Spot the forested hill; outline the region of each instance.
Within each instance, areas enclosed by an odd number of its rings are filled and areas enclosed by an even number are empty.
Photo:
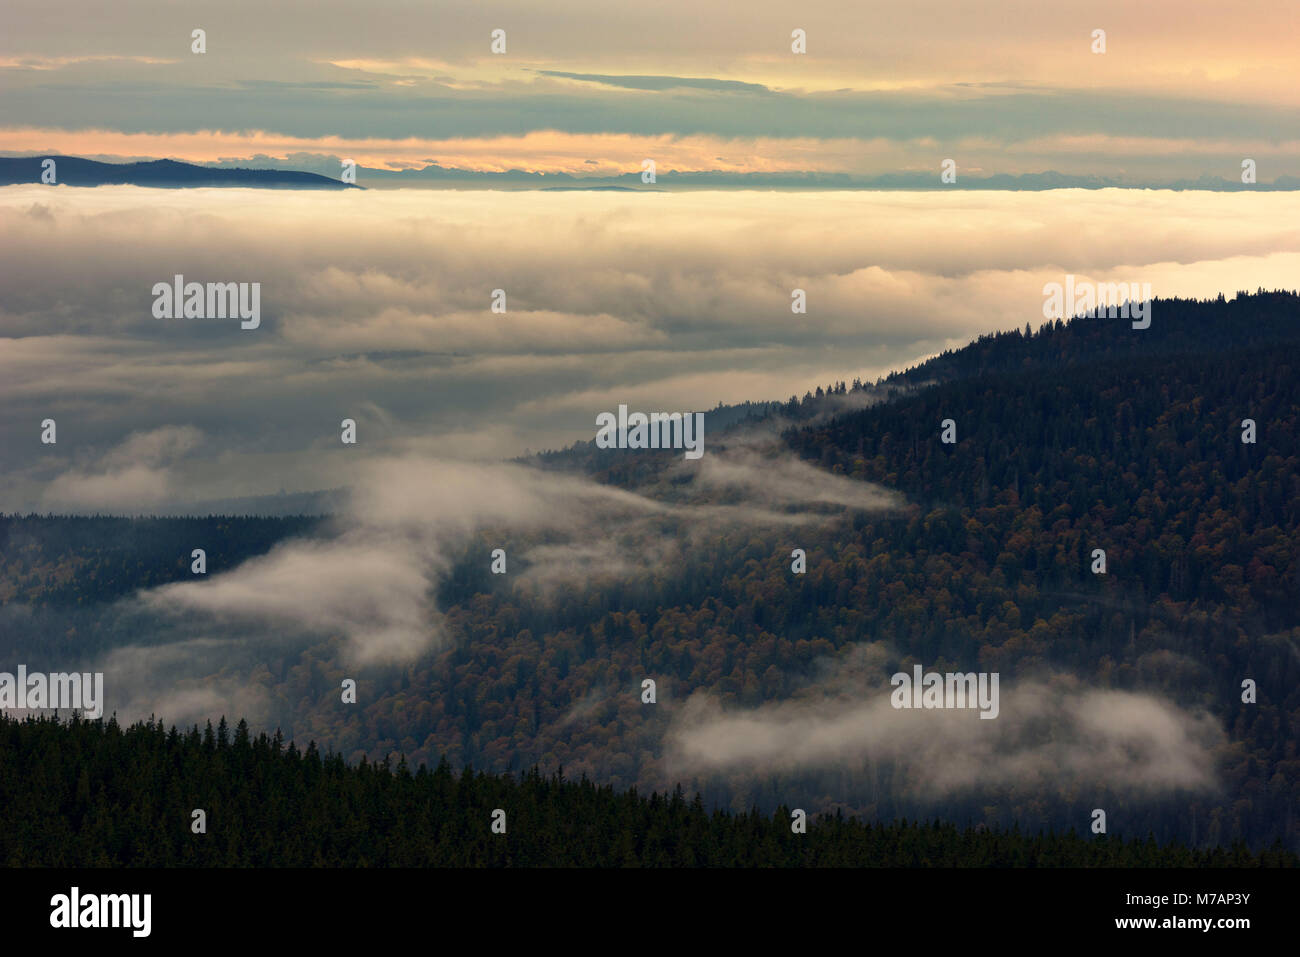
[[[1300,345],[1300,298],[1295,291],[1259,291],[1255,293],[1239,292],[1232,301],[1221,295],[1214,300],[1156,299],[1151,303],[1149,328],[1133,329],[1134,318],[1093,314],[1026,325],[1025,330],[986,334],[958,350],[949,350],[918,365],[885,377],[880,384],[891,386],[949,381],[960,378],[1047,368],[1056,370],[1082,364],[1132,358],[1189,355],[1215,355],[1254,350],[1273,345]]]
[[[1002,561],[1011,576],[1069,577],[1079,566],[1085,547],[1106,547],[1124,579],[1143,583],[1142,597],[1231,602],[1247,592],[1271,626],[1293,620],[1300,574],[1300,302],[1288,295],[1271,300],[1274,309],[1246,310],[1239,338],[1213,333],[1192,306],[1186,345],[1106,358],[1105,337],[1141,336],[1092,319],[1043,330],[1029,341],[1014,333],[970,356],[952,356],[953,367],[982,369],[943,385],[786,434],[789,445],[824,468],[901,490],[915,503],[938,509],[928,521],[948,529],[945,546],[958,552],[972,546],[973,526],[1002,511],[1030,532],[1015,543],[1015,561]],[[939,439],[944,420],[953,422],[955,442]],[[1040,357],[1058,352],[1076,359],[1052,363]]]
[[[614,580],[596,575],[537,593],[489,572],[484,557],[500,541],[515,559],[538,542],[525,531],[494,529],[469,543],[437,583],[443,639],[394,674],[363,677],[361,704],[340,708],[339,682],[354,673],[336,633],[280,644],[254,625],[245,660],[229,657],[186,677],[186,689],[220,701],[234,682],[263,708],[263,728],[342,752],[350,764],[403,753],[412,767],[441,759],[498,773],[563,768],[616,788],[700,791],[708,808],[802,807],[812,814],[856,813],[874,822],[937,816],[960,825],[1065,833],[1105,807],[1114,836],[1209,847],[1300,845],[1300,299],[1267,293],[1217,303],[1154,303],[1150,329],[1133,330],[1128,319],[1087,318],[989,338],[925,365],[873,405],[832,415],[828,393],[793,404],[822,412],[771,419],[769,455],[787,465],[793,454],[836,474],[896,490],[905,503],[891,512],[852,511],[794,531],[741,523],[701,525],[680,557]],[[732,713],[805,703],[818,715],[826,676],[848,668],[866,645],[887,656],[882,674],[912,667],[1000,672],[1005,689],[1044,672],[1072,686],[1172,703],[1181,715],[1209,715],[1215,736],[1196,751],[1213,787],[1149,794],[1100,774],[1071,786],[1054,771],[1032,784],[971,787],[935,799],[911,786],[906,760],[855,753],[800,770],[736,767],[679,773],[668,750],[676,703],[700,693]],[[128,597],[134,588],[187,579],[192,542],[210,540],[209,566],[228,568],[288,537],[329,535],[329,526],[304,520],[11,518],[0,522],[0,651],[12,662],[98,661],[113,649],[189,639],[210,623],[166,631]],[[593,461],[597,477],[650,494],[681,454],[623,451]],[[626,553],[674,541],[674,528],[627,534]],[[654,709],[642,706],[637,689],[648,674],[670,691]],[[793,546],[806,550],[806,574],[791,574]],[[1243,679],[1257,683],[1258,699],[1243,701]],[[693,477],[679,470],[673,491],[689,490]],[[1105,551],[1105,574],[1093,571],[1096,550]],[[846,402],[855,390],[836,385],[832,395]],[[951,418],[955,442],[942,441]]]
[[[755,401],[719,406],[704,413],[708,434],[715,439],[728,430],[747,430],[765,422],[780,425],[830,418],[897,397],[904,392],[962,379],[1043,371],[1053,372],[1082,365],[1179,356],[1218,356],[1276,347],[1285,349],[1300,346],[1300,295],[1293,291],[1239,292],[1231,301],[1222,295],[1212,300],[1156,299],[1150,305],[1151,326],[1134,330],[1132,318],[1093,314],[1026,324],[1025,329],[985,334],[963,347],[943,353],[877,380],[829,383],[783,401]],[[535,459],[546,467],[584,470],[623,483],[621,471],[608,472],[608,462],[651,457],[638,452],[597,450],[593,440],[583,440],[566,449],[540,453]]]
[[[138,590],[190,577],[190,554],[195,542],[203,542],[212,566],[230,568],[270,550],[276,543],[293,536],[322,533],[329,522],[313,516],[274,517],[223,515],[177,518],[105,516],[0,515],[0,606],[16,601],[26,605],[89,605],[121,599]]]
[[[229,867],[376,866],[493,867],[549,866],[664,867],[870,866],[875,867],[1296,867],[1296,856],[1277,847],[1255,854],[1243,846],[1202,851],[1147,841],[960,828],[938,822],[873,825],[840,815],[808,823],[806,833],[794,834],[789,807],[772,813],[707,811],[698,795],[689,802],[682,792],[644,795],[534,771],[518,776],[453,771],[445,761],[411,771],[405,762],[349,765],[342,758],[249,731],[245,722],[182,732],[151,721],[122,729],[110,721],[15,720],[0,716],[0,863],[9,867],[225,866]],[[194,810],[203,810],[202,833],[195,833]]]

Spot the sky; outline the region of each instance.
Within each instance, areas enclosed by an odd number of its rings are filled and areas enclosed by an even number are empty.
[[[373,170],[420,168],[429,164],[483,172],[511,170],[603,177],[640,171],[647,158],[662,172],[717,171],[719,177],[797,172],[872,176],[939,172],[943,159],[953,159],[959,179],[1046,172],[1156,185],[1207,178],[1238,181],[1242,159],[1255,159],[1259,184],[1300,175],[1300,71],[1294,53],[1300,9],[1292,0],[1227,5],[1196,0],[1105,0],[871,3],[714,3],[671,0],[641,5],[578,0],[551,2],[441,2],[185,3],[9,0],[0,43],[0,147],[10,154],[43,152],[117,159],[167,157],[197,162],[240,161],[328,169],[344,157]],[[192,52],[195,29],[205,30],[205,53]],[[795,30],[804,31],[806,53],[791,52]],[[504,53],[492,53],[494,30],[504,30]],[[1095,30],[1105,31],[1105,53],[1095,52]]]

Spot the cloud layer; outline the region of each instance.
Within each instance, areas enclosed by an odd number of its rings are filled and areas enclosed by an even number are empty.
[[[501,458],[593,437],[596,415],[624,404],[647,411],[707,410],[719,402],[786,398],[837,378],[873,377],[989,331],[1042,323],[1042,287],[1070,273],[1100,281],[1149,281],[1156,296],[1210,296],[1243,288],[1290,286],[1300,268],[1299,199],[1292,195],[1061,191],[1045,194],[779,193],[602,194],[365,192],[331,196],[238,190],[154,191],[119,186],[87,190],[31,186],[0,189],[0,420],[0,509],[120,510],[352,485],[375,457]],[[151,317],[152,285],[178,274],[195,281],[262,282],[262,327],[248,332],[221,320],[158,320]],[[192,437],[152,451],[132,435]],[[39,422],[58,421],[58,445],[41,445]],[[358,422],[358,445],[339,442],[343,418]],[[807,291],[808,313],[791,313],[791,290]],[[489,311],[494,289],[507,292],[507,313]]]

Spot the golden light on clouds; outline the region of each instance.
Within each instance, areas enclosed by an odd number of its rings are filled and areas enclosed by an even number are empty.
[[[127,133],[111,130],[68,131],[34,127],[0,129],[0,136],[14,153],[127,157],[165,157],[196,163],[264,156],[285,160],[298,153],[351,158],[361,167],[376,169],[421,169],[433,162],[445,168],[490,172],[565,173],[580,176],[605,176],[640,172],[643,159],[653,158],[660,173],[714,171],[738,174],[812,172],[870,176],[884,173],[937,170],[942,156],[959,155],[963,174],[1026,173],[1041,167],[1086,169],[1082,158],[1101,155],[1148,160],[1152,157],[1200,155],[1219,165],[1224,157],[1251,156],[1257,160],[1300,155],[1300,140],[1181,139],[1093,134],[1042,136],[1019,142],[1011,155],[1005,145],[987,137],[964,137],[942,143],[929,136],[907,140],[843,138],[728,138],[704,135],[573,134],[551,130],[512,136],[437,139],[391,138],[296,137],[264,131],[206,131],[175,133]],[[1225,166],[1218,175],[1230,176],[1233,170]]]

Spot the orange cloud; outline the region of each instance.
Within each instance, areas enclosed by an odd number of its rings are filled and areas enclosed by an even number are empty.
[[[723,170],[731,172],[773,172],[797,170],[849,171],[864,156],[887,157],[898,145],[886,140],[751,139],[736,140],[710,136],[636,136],[628,134],[574,134],[543,130],[518,136],[443,139],[307,138],[258,131],[244,132],[125,133],[111,130],[64,131],[29,127],[0,129],[0,136],[12,152],[44,151],[74,155],[147,156],[202,162],[260,154],[281,157],[300,152],[332,154],[353,159],[360,165],[375,168],[421,168],[431,160],[443,166],[486,171],[524,170],[534,172],[604,175],[641,170],[642,159],[652,158],[660,170]]]

